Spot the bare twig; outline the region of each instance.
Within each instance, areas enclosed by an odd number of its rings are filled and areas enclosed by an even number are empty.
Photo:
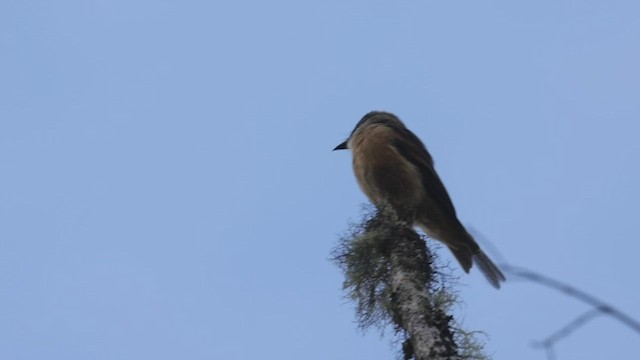
[[[545,350],[548,360],[555,360],[556,358],[554,347],[556,343],[570,335],[588,322],[597,317],[603,315],[607,315],[612,317],[633,330],[640,335],[640,322],[609,304],[583,291],[559,281],[542,275],[526,268],[509,265],[490,240],[474,229],[470,228],[470,230],[474,236],[492,255],[501,260],[501,269],[508,274],[521,279],[534,282],[552,289],[556,290],[581,301],[591,306],[592,308],[579,316],[543,340],[534,343],[534,346]]]
[[[502,263],[501,268],[506,272],[517,277],[528,280],[559,291],[594,307],[599,312],[612,317],[629,327],[635,332],[640,334],[640,323],[628,315],[592,295],[554,279],[542,275],[527,269],[521,267],[517,267]]]
[[[541,341],[533,343],[534,347],[542,348],[546,350],[548,360],[555,360],[555,344],[585,324],[592,319],[596,317],[605,314],[598,308],[593,308],[582,314],[559,330]]]

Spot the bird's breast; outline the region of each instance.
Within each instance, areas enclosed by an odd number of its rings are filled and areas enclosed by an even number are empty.
[[[362,141],[354,151],[353,165],[356,177],[361,188],[371,201],[376,204],[389,203],[397,210],[402,212],[411,211],[417,207],[424,192],[419,173],[413,164],[408,161],[388,142],[370,141]]]

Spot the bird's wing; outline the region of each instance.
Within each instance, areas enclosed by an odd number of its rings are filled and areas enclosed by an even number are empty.
[[[419,138],[409,130],[405,129],[397,129],[399,137],[395,139],[392,144],[402,156],[416,167],[419,171],[422,177],[422,183],[426,191],[441,207],[455,216],[455,209],[446,189],[435,170],[433,160],[426,148]]]

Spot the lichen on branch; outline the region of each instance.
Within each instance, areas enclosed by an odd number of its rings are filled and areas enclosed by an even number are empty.
[[[383,329],[390,325],[402,343],[402,351],[404,359],[486,359],[481,350],[481,346],[470,333],[456,330],[458,328],[449,312],[456,299],[436,265],[436,258],[427,246],[425,239],[416,233],[412,227],[401,221],[391,212],[384,212],[369,208],[362,222],[351,226],[351,231],[342,238],[332,253],[332,259],[342,270],[345,276],[343,287],[348,298],[354,302],[359,329],[365,330],[372,326]]]

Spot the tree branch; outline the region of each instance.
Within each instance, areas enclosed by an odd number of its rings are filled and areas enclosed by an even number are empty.
[[[545,350],[548,360],[555,360],[556,358],[554,347],[556,343],[570,335],[588,322],[597,317],[603,315],[607,315],[617,320],[635,332],[640,334],[640,322],[609,304],[585,292],[567,284],[524,268],[509,265],[491,241],[474,229],[469,227],[475,238],[497,258],[502,260],[500,266],[503,271],[513,277],[531,281],[558,291],[583,302],[591,306],[592,308],[579,316],[546,338],[541,341],[535,342],[534,346]]]
[[[589,305],[593,306],[595,310],[603,314],[608,315],[616,319],[640,335],[640,323],[628,315],[609,304],[583,291],[554,279],[542,275],[521,267],[517,267],[502,263],[501,268],[506,272],[520,278],[535,282],[544,286],[554,289],[579,300]]]
[[[340,244],[332,251],[332,259],[345,273],[344,287],[349,298],[355,301],[359,327],[365,329],[372,325],[382,328],[387,325],[392,325],[397,335],[401,336],[402,352],[406,360],[413,358],[417,360],[486,359],[481,350],[482,346],[474,339],[473,332],[466,333],[457,329],[452,316],[448,314],[448,309],[455,301],[455,296],[444,288],[443,277],[433,269],[434,259],[423,238],[416,233],[412,228],[392,215],[373,210],[363,222],[355,226],[355,230],[347,236],[342,237]]]
[[[554,345],[558,342],[569,335],[592,319],[603,314],[603,312],[598,308],[593,308],[582,314],[559,330],[541,341],[533,343],[533,346],[545,349],[547,353],[547,358],[550,360],[554,360],[555,356]]]
[[[453,318],[434,306],[433,300],[427,289],[427,285],[433,278],[431,267],[423,265],[429,264],[427,250],[425,243],[413,230],[407,227],[397,228],[390,254],[391,276],[391,286],[393,297],[395,318],[399,320],[398,325],[408,333],[412,348],[412,352],[416,360],[439,359],[459,359],[456,343],[448,322]]]

